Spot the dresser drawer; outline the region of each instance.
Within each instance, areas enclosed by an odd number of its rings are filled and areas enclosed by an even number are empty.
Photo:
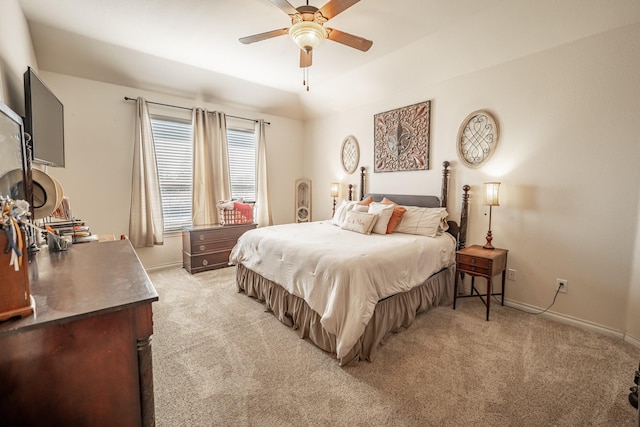
[[[190,259],[191,269],[195,271],[205,269],[210,269],[224,267],[228,266],[229,259],[230,253],[230,249],[229,251],[215,252],[205,254],[201,255],[191,256]]]
[[[224,240],[204,241],[200,242],[194,241],[191,245],[191,254],[194,255],[202,254],[210,252],[228,250],[230,251],[235,245],[238,239],[233,239],[231,240]]]

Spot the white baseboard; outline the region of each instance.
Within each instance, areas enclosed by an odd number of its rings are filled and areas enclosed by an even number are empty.
[[[586,329],[605,335],[621,339],[637,348],[640,348],[640,340],[628,334],[623,331],[611,328],[589,321],[553,311],[547,311],[541,314],[541,316],[547,317],[559,322]],[[510,306],[534,313],[537,313],[543,310],[542,308],[505,299],[505,305]]]
[[[640,339],[639,339],[628,334],[623,331],[615,329],[582,319],[549,310],[541,314],[541,316],[547,317],[559,322],[582,328],[623,340],[637,348],[640,348]],[[533,313],[540,313],[545,309],[531,305],[518,302],[505,298],[505,305],[509,306]],[[468,294],[470,291],[470,286],[462,291]]]
[[[182,260],[178,262],[170,263],[166,264],[158,265],[152,267],[146,268],[146,271],[149,272],[163,269],[173,267],[178,267],[182,266]]]
[[[626,333],[625,332],[624,339],[624,340],[635,347],[640,348],[640,339],[632,336]]]

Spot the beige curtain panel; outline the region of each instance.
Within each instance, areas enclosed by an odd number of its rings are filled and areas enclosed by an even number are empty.
[[[231,190],[228,160],[227,127],[225,114],[220,112],[209,112],[205,109],[195,108],[192,114],[192,118],[194,130],[193,155],[193,184],[192,217],[193,225],[207,225],[219,223],[218,212],[216,205],[219,200],[229,200],[231,196]]]
[[[258,227],[261,227],[273,225],[270,201],[267,168],[267,162],[266,141],[265,122],[261,119],[256,123],[255,132],[258,141],[257,148],[257,183],[256,206],[256,222]]]
[[[143,98],[137,97],[137,111],[135,125],[134,148],[134,157],[132,177],[132,187],[130,211],[129,238],[134,247],[150,247],[163,244],[163,221],[161,196],[153,137],[147,102]]]

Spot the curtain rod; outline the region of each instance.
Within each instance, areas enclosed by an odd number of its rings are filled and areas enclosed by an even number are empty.
[[[156,102],[148,101],[146,101],[147,103],[157,105],[174,108],[188,110],[193,110],[193,108],[186,107],[168,104]],[[227,117],[231,117],[237,119],[258,122],[258,120],[238,116],[230,115],[226,114]],[[125,96],[124,99],[128,101],[138,101],[136,100],[138,99]],[[265,124],[269,125],[272,123],[265,121]]]

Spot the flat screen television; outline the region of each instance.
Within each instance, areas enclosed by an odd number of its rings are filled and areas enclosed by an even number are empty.
[[[32,152],[32,158],[34,162],[57,167],[65,167],[64,134],[64,110],[63,105],[60,101],[33,70],[30,66],[24,75],[25,105],[25,131],[31,136]]]

